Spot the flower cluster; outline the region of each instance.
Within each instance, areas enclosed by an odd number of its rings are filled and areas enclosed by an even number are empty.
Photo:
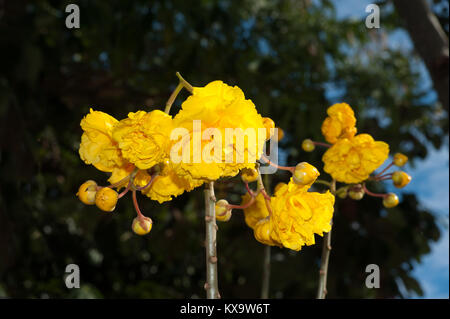
[[[284,247],[298,251],[305,245],[311,245],[315,244],[314,233],[322,236],[324,232],[330,231],[331,227],[331,219],[333,215],[335,198],[328,190],[326,193],[308,192],[311,184],[303,185],[295,183],[293,176],[288,184],[282,183],[278,184],[274,195],[268,201],[266,205],[266,200],[261,193],[256,196],[255,204],[245,209],[244,208],[245,220],[248,226],[253,229],[255,238],[260,242],[267,245]],[[243,196],[243,206],[251,200],[251,196],[247,194]]]
[[[347,103],[338,103],[329,107],[327,111],[328,116],[324,121],[322,125],[322,133],[329,144],[314,142],[308,139],[303,141],[302,146],[303,150],[310,152],[314,150],[316,145],[326,146],[328,148],[323,155],[322,159],[324,163],[324,171],[330,174],[335,181],[350,184],[337,190],[337,195],[341,197],[349,196],[353,199],[358,200],[362,199],[365,193],[372,196],[382,197],[384,206],[389,208],[398,205],[398,197],[394,193],[384,194],[376,194],[369,191],[366,187],[365,182],[369,180],[379,181],[387,179],[392,179],[395,187],[401,188],[407,185],[411,181],[411,177],[404,172],[400,171],[383,175],[392,165],[402,166],[406,163],[408,159],[405,155],[398,153],[394,156],[394,161],[380,173],[374,176],[370,175],[383,164],[389,155],[389,145],[381,141],[376,141],[368,134],[357,134],[356,121],[353,109]]]
[[[367,179],[371,173],[381,165],[387,159],[389,152],[389,145],[380,141],[376,141],[368,134],[362,134],[356,135],[357,130],[355,126],[356,122],[353,111],[349,105],[344,103],[331,105],[327,110],[328,116],[324,121],[322,127],[322,132],[326,140],[333,144],[323,155],[324,171],[328,173],[337,181],[347,183],[358,183]]]
[[[315,234],[322,236],[324,232],[331,231],[331,220],[333,215],[335,196],[328,191],[325,193],[307,192],[320,174],[314,166],[302,161],[294,167],[284,167],[276,165],[275,167],[291,171],[292,176],[288,184],[282,183],[278,184],[275,190],[274,196],[269,196],[264,187],[258,170],[242,171],[241,177],[248,192],[242,198],[242,205],[230,205],[225,199],[216,203],[217,221],[227,221],[231,218],[231,209],[243,209],[246,223],[253,231],[256,240],[266,245],[284,247],[298,251],[305,245],[313,245],[315,241]],[[258,187],[257,191],[252,191],[249,187],[248,183],[257,181]]]
[[[240,170],[254,170],[256,160],[260,158],[264,144],[270,136],[268,132],[275,127],[273,121],[260,115],[251,100],[245,98],[241,88],[229,86],[221,81],[214,81],[203,87],[192,87],[192,95],[182,103],[180,111],[173,117],[159,110],[130,112],[128,117],[119,121],[104,112],[91,110],[81,121],[82,134],[79,152],[81,159],[87,164],[91,164],[99,170],[111,174],[108,180],[110,185],[102,187],[93,181],[88,181],[80,186],[77,195],[82,202],[88,205],[95,205],[103,211],[112,212],[115,208],[117,201],[129,191],[133,192],[133,202],[138,215],[132,226],[133,230],[140,235],[148,233],[151,228],[152,220],[141,214],[136,198],[136,190],[160,203],[166,202],[207,182],[237,175]],[[243,149],[238,148],[236,138],[223,142],[218,135],[225,135],[225,129],[236,129],[244,131],[250,128],[255,130],[263,129],[263,138],[256,141],[256,145],[247,142]],[[187,150],[188,158],[178,163],[172,160],[173,151],[177,145],[181,145],[181,151]],[[227,152],[242,152],[243,161],[227,161]],[[220,152],[213,155],[213,161],[205,160],[202,155],[216,151],[209,146],[216,142]],[[172,136],[175,128],[179,129],[178,139]],[[195,126],[196,121],[201,123],[199,128]],[[201,158],[195,158],[198,153]],[[121,188],[126,188],[119,194]],[[196,139],[196,135],[202,138]]]

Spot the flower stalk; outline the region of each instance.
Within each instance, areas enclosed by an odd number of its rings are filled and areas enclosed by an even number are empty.
[[[211,182],[206,185],[204,196],[205,196],[205,223],[206,237],[205,241],[206,255],[206,270],[207,270],[205,287],[207,299],[219,299],[220,295],[218,289],[218,283],[217,262],[218,262],[216,246],[216,240],[217,228],[215,212],[215,204],[216,200],[214,192],[214,182]]]

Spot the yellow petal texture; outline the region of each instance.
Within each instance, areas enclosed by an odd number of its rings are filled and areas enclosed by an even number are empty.
[[[256,224],[261,220],[270,215],[266,207],[264,196],[260,192],[256,197],[254,203],[250,206],[244,209],[245,219],[246,224],[251,228],[254,229]],[[252,197],[247,193],[242,196],[242,205],[247,204]]]
[[[172,127],[172,120],[170,116],[159,110],[155,110],[151,112],[139,111],[134,113],[130,112],[127,118],[119,122],[115,127],[112,134],[113,138],[118,144],[122,152],[122,156],[141,169],[148,169],[161,162],[164,158],[168,156],[169,138]]]
[[[161,203],[172,200],[172,198],[182,194],[186,191],[188,192],[203,184],[204,180],[188,180],[182,177],[178,176],[168,163],[166,162],[163,166],[162,170],[159,175],[155,177],[155,179],[150,186],[142,190],[142,193],[152,199]],[[135,178],[134,184],[139,187],[147,185],[151,177],[145,170],[139,170]]]
[[[271,204],[273,215],[271,216],[273,227],[274,235],[284,247],[298,251],[305,245],[311,245],[315,244],[314,234],[323,235],[323,232],[328,232],[331,228],[331,219],[333,215],[335,197],[328,191],[323,194],[315,192],[307,192],[307,187],[296,184],[291,180],[289,184],[279,187],[275,195],[271,200]]]
[[[132,173],[135,168],[134,164],[128,163],[120,167],[116,167],[114,168],[110,177],[108,180],[109,183],[112,184],[118,183],[124,179]],[[126,180],[122,182],[115,188],[119,189],[123,187],[126,187],[129,181],[130,180]]]
[[[377,169],[388,158],[389,150],[388,144],[380,141],[376,141],[368,134],[360,134],[350,139],[345,138],[341,139],[327,150],[323,155],[322,159],[325,164],[324,168],[325,172],[329,173],[333,178],[340,182],[351,184],[361,182],[367,179],[371,173]]]
[[[324,121],[322,125],[322,133],[327,141],[332,144],[336,143],[338,139],[345,138],[352,138],[356,134],[357,130],[355,126],[356,122],[356,119],[354,115],[354,111],[352,109],[348,104],[344,103],[339,103],[333,105],[329,107],[327,111],[328,117]]]
[[[83,118],[80,124],[83,131],[79,152],[81,159],[87,164],[92,164],[98,169],[105,172],[112,172],[117,167],[121,167],[127,163],[123,158],[120,150],[116,142],[112,138],[112,132],[114,127],[118,122],[117,120],[106,113],[90,109],[90,113]]]
[[[188,179],[216,180],[226,176],[235,176],[242,168],[254,168],[255,161],[260,158],[266,137],[266,130],[261,116],[257,111],[253,102],[245,97],[241,89],[236,86],[232,87],[220,81],[214,81],[203,87],[195,87],[192,94],[182,104],[181,109],[174,119],[174,127],[187,129],[184,134],[190,151],[188,159],[174,165],[175,173]],[[255,139],[251,144],[247,138],[242,139],[244,147],[240,149],[236,147],[236,137],[232,138],[226,142],[226,128],[231,129],[242,129],[242,133],[251,128],[255,134]],[[258,128],[261,132],[262,141],[258,143]],[[194,125],[194,120],[201,121],[201,127]],[[238,159],[236,153],[244,156],[242,161]],[[204,153],[212,156],[209,160],[205,158]],[[233,154],[231,160],[227,159],[227,154]],[[212,135],[207,132],[216,128]],[[210,147],[216,143],[217,147]]]

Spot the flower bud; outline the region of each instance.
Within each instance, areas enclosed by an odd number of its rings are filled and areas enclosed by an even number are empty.
[[[406,173],[402,171],[397,171],[393,173],[392,178],[394,186],[398,188],[402,188],[406,186],[411,180],[412,179],[411,176]]]
[[[80,200],[82,202],[87,205],[94,205],[95,203],[95,198],[97,191],[97,184],[96,182],[92,180],[88,180],[81,185],[76,195]]]
[[[253,182],[257,180],[258,176],[259,175],[258,170],[254,169],[245,168],[241,170],[241,177],[244,182],[247,183]]]
[[[132,231],[138,235],[144,235],[148,234],[151,230],[152,228],[152,224],[153,224],[151,219],[147,217],[136,217],[135,219],[134,217],[132,224]]]
[[[272,226],[271,221],[269,218],[265,218],[257,222],[257,223],[254,228],[254,236],[256,240],[264,244],[269,245],[273,245],[273,240],[272,242],[271,236]]]
[[[302,143],[302,149],[306,152],[310,152],[314,151],[315,147],[315,146],[312,140],[310,139],[305,139]]]
[[[339,188],[336,192],[336,196],[337,196],[342,199],[345,199],[347,197],[348,193],[348,187],[343,187]]]
[[[351,199],[356,200],[361,200],[364,196],[365,193],[363,189],[360,185],[357,185],[353,187],[348,191],[348,195]]]
[[[278,141],[282,140],[284,137],[284,131],[280,128],[278,127],[276,128],[278,132],[277,137],[278,137]]]
[[[317,178],[320,174],[318,170],[313,166],[310,164],[306,162],[302,162],[298,164],[297,164],[294,171],[293,176],[293,181],[297,184],[304,185],[308,185],[313,183]]]
[[[396,194],[392,193],[388,193],[388,195],[383,199],[383,203],[384,207],[389,208],[391,208],[397,206],[399,202],[398,196]]]
[[[219,221],[225,222],[229,221],[232,215],[232,211],[229,207],[228,209],[229,202],[224,199],[220,199],[222,200],[217,201],[215,205],[216,220]]]
[[[394,157],[393,161],[396,166],[401,167],[405,165],[408,161],[408,157],[405,155],[401,153],[396,153],[394,156]]]
[[[275,128],[275,124],[273,120],[267,117],[263,117],[262,120],[263,120],[263,124],[266,129],[266,140],[271,138],[273,136],[274,130],[270,130],[274,128]]]
[[[104,187],[97,191],[95,198],[95,203],[98,208],[104,211],[108,212],[112,212],[115,208],[116,204],[118,200],[118,193],[114,190],[113,189],[108,187]]]

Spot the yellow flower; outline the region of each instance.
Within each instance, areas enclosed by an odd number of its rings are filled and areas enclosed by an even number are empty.
[[[339,139],[346,138],[352,138],[356,134],[357,130],[355,126],[356,122],[356,119],[354,115],[354,111],[352,109],[348,104],[344,103],[339,103],[333,105],[329,107],[327,111],[328,117],[324,121],[322,125],[322,133],[327,141],[332,144],[336,143]]]
[[[107,172],[111,172],[116,168],[124,166],[126,162],[123,158],[120,150],[116,142],[112,138],[112,132],[114,127],[118,122],[117,120],[106,113],[90,109],[90,113],[83,118],[80,124],[84,132],[81,138],[81,142],[79,150],[79,154],[82,160],[87,164],[91,164],[101,171]]]
[[[263,124],[266,129],[266,139],[270,139],[273,135],[274,134],[275,124],[273,120],[267,117],[265,117],[261,120],[263,120]]]
[[[118,183],[123,180],[132,173],[135,168],[136,167],[132,164],[127,162],[126,164],[120,167],[115,167],[111,173],[111,175],[108,181],[110,184],[114,184]],[[119,189],[123,187],[126,187],[129,181],[127,180],[126,180],[122,182],[115,188]]]
[[[323,232],[328,232],[331,228],[331,219],[333,215],[335,197],[329,192],[322,194],[314,192],[308,192],[310,185],[300,185],[295,183],[292,177],[288,184],[282,183],[278,184],[276,188],[275,195],[271,198],[270,203],[272,214],[270,217],[263,194],[259,193],[252,205],[244,209],[245,216],[245,220],[248,226],[254,230],[255,239],[264,244],[280,246],[299,251],[303,245],[311,245],[315,243],[314,234],[318,234],[323,237]],[[242,206],[250,200],[251,196],[247,194],[243,196]]]
[[[189,151],[189,158],[173,166],[177,174],[188,179],[216,180],[226,176],[235,176],[242,168],[254,168],[255,161],[260,158],[265,140],[266,132],[262,117],[257,111],[252,101],[245,98],[244,94],[240,88],[229,86],[221,81],[214,81],[203,87],[194,87],[193,92],[182,104],[181,110],[174,118],[174,127],[186,129],[185,133],[180,133],[181,140],[174,141],[174,145],[184,145]],[[230,135],[230,129],[241,131],[242,143],[238,143],[239,139]],[[243,135],[250,128],[254,134],[254,140],[248,139]],[[230,140],[226,141],[228,136]]]
[[[149,113],[142,111],[128,113],[128,118],[120,121],[115,127],[112,133],[113,138],[118,144],[122,152],[122,156],[141,169],[148,169],[161,162],[164,158],[168,156],[169,138],[172,127],[172,120],[170,116],[159,110],[155,110]]]
[[[285,184],[278,188],[274,196],[271,200],[273,229],[276,236],[284,247],[297,251],[301,249],[303,245],[313,245],[315,242],[314,233],[323,236],[323,232],[329,232],[331,228],[331,221],[333,214],[335,197],[328,191],[324,194],[313,192],[307,192],[307,187],[296,184],[291,178],[290,184]]]
[[[254,203],[250,206],[244,209],[245,219],[246,224],[251,228],[254,229],[256,224],[261,220],[269,216],[269,213],[267,209],[264,197],[260,192],[256,197]],[[252,197],[247,193],[242,196],[242,205],[247,204]]]
[[[276,234],[273,230],[273,224],[271,219],[270,218],[266,218],[257,222],[254,228],[254,236],[256,240],[266,245],[273,246],[282,246],[280,243]]]
[[[186,191],[190,191],[203,184],[203,180],[188,180],[177,175],[168,162],[167,160],[163,165],[162,170],[149,187],[142,190],[142,193],[152,199],[161,203],[172,200],[172,196],[176,197]],[[151,176],[144,170],[139,170],[134,180],[134,184],[138,187],[143,187],[149,183]]]
[[[389,151],[389,145],[380,141],[376,141],[368,134],[360,134],[350,139],[345,138],[341,139],[327,150],[324,154],[322,159],[325,164],[324,168],[325,172],[329,173],[332,177],[338,181],[350,184],[362,182],[387,159]]]

